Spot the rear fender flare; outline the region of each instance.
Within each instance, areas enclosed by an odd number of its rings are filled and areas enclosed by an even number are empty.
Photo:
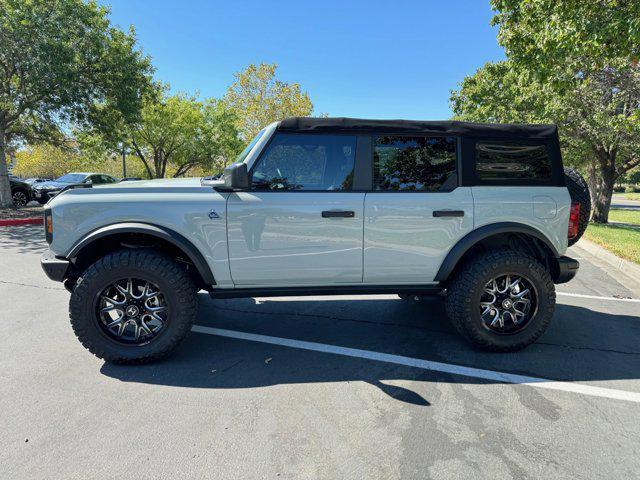
[[[447,280],[458,263],[462,258],[466,252],[479,242],[485,239],[498,234],[513,233],[525,234],[536,238],[544,243],[554,255],[556,259],[561,256],[551,241],[540,231],[528,225],[512,222],[501,222],[483,226],[471,232],[456,243],[446,256],[437,273],[435,280],[441,282]]]

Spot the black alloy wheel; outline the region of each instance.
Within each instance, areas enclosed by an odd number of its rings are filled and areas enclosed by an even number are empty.
[[[69,303],[71,324],[76,335],[83,345],[93,354],[109,362],[121,364],[138,364],[152,362],[168,356],[187,336],[196,317],[198,303],[197,288],[185,266],[162,252],[144,248],[121,250],[106,254],[87,267],[70,287],[72,293]]]
[[[12,192],[12,198],[14,205],[19,207],[26,206],[29,200],[27,194],[22,190],[16,190]]]
[[[118,342],[131,345],[141,345],[151,342],[162,332],[169,317],[168,306],[165,297],[158,286],[148,281],[137,278],[126,278],[114,282],[110,284],[98,294],[96,301],[96,314],[102,331],[112,339]]]
[[[532,282],[523,275],[508,274],[495,277],[485,285],[480,301],[481,318],[485,327],[495,333],[503,335],[509,335],[517,333],[526,328],[537,311],[537,292]]]

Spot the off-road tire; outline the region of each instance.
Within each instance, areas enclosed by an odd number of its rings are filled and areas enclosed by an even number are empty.
[[[588,225],[591,212],[591,199],[589,190],[586,182],[580,173],[573,169],[564,167],[566,185],[570,195],[572,202],[578,202],[580,205],[580,209],[578,227],[578,232],[577,236],[569,240],[568,245],[570,246],[576,243],[582,236]]]
[[[158,360],[166,356],[174,350],[190,331],[197,312],[197,289],[184,268],[168,256],[146,249],[125,249],[106,255],[88,267],[78,279],[70,299],[70,320],[74,332],[84,347],[96,356],[108,362],[120,364],[142,364]],[[124,345],[108,337],[100,327],[96,311],[96,298],[104,288],[112,282],[127,277],[143,278],[156,284],[162,292],[168,305],[167,323],[157,337],[145,345]]]
[[[537,340],[547,329],[554,311],[556,298],[554,284],[548,272],[538,261],[527,255],[510,250],[493,250],[472,259],[461,268],[449,284],[445,304],[447,314],[452,324],[463,337],[476,346],[485,350],[501,352],[517,351],[526,347]],[[486,284],[493,278],[508,273],[524,275],[532,282],[537,292],[537,309],[526,328],[510,335],[500,335],[486,328],[482,321],[479,308],[481,295]]]

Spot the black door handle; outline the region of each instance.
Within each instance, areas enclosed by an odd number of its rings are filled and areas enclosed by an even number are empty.
[[[435,210],[437,211],[433,211],[433,217],[463,217],[464,215],[464,211],[458,210]]]
[[[355,217],[355,212],[353,211],[343,211],[332,210],[328,211],[322,211],[322,214],[321,214],[323,218],[351,218]]]

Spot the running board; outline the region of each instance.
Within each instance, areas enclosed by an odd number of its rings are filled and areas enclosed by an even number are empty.
[[[220,289],[221,288],[211,290],[209,294],[213,299],[230,298],[265,297],[292,296],[339,295],[376,294],[400,294],[423,295],[438,295],[443,294],[445,289],[437,284],[432,285],[379,285],[359,286],[347,285],[343,286],[319,287],[277,287],[269,288],[265,287]]]

